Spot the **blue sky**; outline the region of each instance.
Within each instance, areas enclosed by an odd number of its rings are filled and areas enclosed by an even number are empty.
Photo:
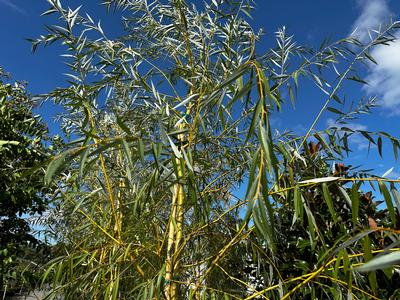
[[[288,32],[294,35],[299,44],[318,46],[326,36],[333,40],[348,36],[357,26],[359,39],[367,39],[367,28],[376,28],[379,24],[387,21],[390,16],[399,19],[400,11],[400,1],[391,0],[338,0],[332,1],[324,0],[282,1],[256,0],[257,7],[253,15],[255,27],[263,27],[266,33],[259,49],[266,48],[274,42],[274,33],[279,27],[286,26]],[[42,93],[65,84],[67,70],[60,55],[64,52],[61,46],[55,45],[45,48],[41,48],[33,55],[30,50],[30,44],[24,39],[32,38],[44,33],[44,24],[50,24],[55,20],[50,17],[39,17],[48,7],[46,0],[0,0],[0,30],[1,34],[0,65],[18,80],[27,80],[30,93]],[[371,66],[362,72],[371,84],[362,90],[359,85],[349,85],[344,92],[357,100],[364,95],[377,94],[380,100],[381,108],[375,109],[373,114],[350,124],[353,128],[375,131],[385,131],[399,138],[400,94],[400,42],[388,47],[377,48],[373,53],[379,62],[379,66]],[[306,85],[305,90],[299,94],[297,110],[288,109],[288,111],[273,118],[277,128],[290,128],[300,132],[306,130],[326,99],[323,95],[310,85]],[[376,169],[378,175],[395,166],[391,177],[400,177],[400,165],[392,159],[391,145],[385,145],[387,150],[383,161],[378,158],[377,151],[373,150],[368,154],[363,139],[355,138],[352,143],[355,151],[351,160],[352,164],[363,164],[364,167]],[[97,0],[62,0],[63,5],[73,8],[83,4],[82,10],[89,13],[93,18],[102,20],[102,26],[110,36],[119,35],[118,15],[107,13]],[[52,133],[57,133],[57,127],[52,119],[56,111],[52,106],[46,105],[38,111],[48,123]],[[316,126],[323,129],[335,116],[327,112]]]

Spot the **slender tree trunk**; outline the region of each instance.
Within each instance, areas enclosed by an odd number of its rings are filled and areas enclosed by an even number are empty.
[[[171,212],[168,227],[168,235],[167,250],[166,267],[165,284],[164,293],[167,300],[171,300],[175,299],[175,295],[173,293],[172,283],[174,267],[174,262],[173,260],[175,236],[175,222],[177,207],[177,184],[174,187],[174,194],[172,198]]]
[[[166,274],[165,276],[166,282],[164,290],[165,296],[167,300],[173,300],[177,299],[177,284],[173,280],[179,268],[179,259],[176,255],[179,251],[179,249],[183,235],[184,202],[185,197],[183,184],[180,182],[183,175],[183,167],[179,158],[175,156],[174,158],[177,170],[177,181],[174,186],[171,207],[171,213],[168,228],[167,258],[166,259]],[[184,136],[181,133],[178,137],[179,142],[182,144],[184,140]],[[183,125],[179,125],[179,129],[183,129]]]

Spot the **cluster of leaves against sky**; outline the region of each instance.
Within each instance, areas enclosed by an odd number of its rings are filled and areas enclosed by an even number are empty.
[[[79,9],[66,8],[58,0],[49,0],[51,7],[43,15],[57,15],[59,23],[46,27],[47,33],[31,41],[35,51],[39,46],[60,42],[66,49],[65,55],[69,69],[67,85],[40,96],[44,100],[52,100],[63,108],[60,120],[67,140],[48,161],[43,180],[52,192],[51,205],[43,221],[56,241],[55,258],[47,264],[41,281],[52,287],[51,296],[63,295],[67,298],[114,299],[287,299],[297,297],[302,299],[354,297],[368,299],[396,297],[399,253],[398,246],[400,200],[396,181],[338,163],[350,153],[349,142],[355,135],[361,135],[382,154],[383,139],[392,144],[395,158],[400,147],[399,139],[386,133],[346,128],[347,122],[362,113],[369,112],[374,105],[374,98],[363,100],[353,110],[339,92],[346,81],[365,83],[356,71],[360,64],[376,63],[370,53],[374,46],[391,44],[400,25],[394,21],[372,35],[370,41],[363,43],[351,37],[331,43],[323,43],[317,51],[300,46],[282,29],[276,33],[276,45],[264,53],[257,53],[257,42],[264,37],[254,31],[248,20],[252,9],[252,1],[210,1],[197,7],[190,1],[107,0],[105,6],[122,12],[124,31],[119,38],[110,39],[99,23]],[[270,119],[296,100],[296,94],[307,79],[324,94],[321,109],[304,135],[274,130]],[[335,125],[323,130],[316,130],[316,124],[327,110],[336,115]],[[368,182],[378,197],[383,197],[387,208],[380,209],[372,194],[366,191]],[[257,285],[246,271],[251,263],[255,265]],[[238,196],[237,189],[244,186],[245,191]]]

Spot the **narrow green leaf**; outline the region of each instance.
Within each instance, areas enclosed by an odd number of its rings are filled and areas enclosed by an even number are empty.
[[[333,94],[332,97],[337,103],[342,104],[343,102],[338,96],[337,94]]]
[[[79,175],[82,179],[83,176],[83,173],[86,162],[89,152],[90,148],[88,147],[86,147],[86,148],[83,152],[81,156],[80,163],[79,171]]]
[[[162,144],[158,142],[159,143],[152,143],[152,149],[154,158],[158,166],[160,164],[159,159],[161,154],[162,148]]]
[[[258,231],[260,232],[262,237],[269,243],[269,239],[268,228],[269,224],[264,220],[266,220],[265,216],[263,216],[261,210],[262,212],[261,206],[263,206],[263,204],[258,201],[257,201],[253,208],[253,216],[254,222]]]
[[[346,133],[345,132],[342,138],[343,144],[343,145],[347,155],[348,155],[350,148],[349,150],[348,137],[349,135]]]
[[[287,85],[287,86],[290,99],[291,103],[293,108],[295,108],[295,98],[293,92],[293,91],[290,84]]]
[[[367,52],[369,51],[365,51],[364,53],[365,57],[371,61],[372,63],[377,64],[378,64],[376,60]]]
[[[270,199],[268,193],[268,188],[267,175],[265,171],[261,171],[261,184],[262,202],[264,205],[262,208],[262,215],[264,222],[262,223],[267,224],[268,224],[267,232],[269,237],[269,242],[268,247],[272,253],[276,253],[276,244],[275,225],[274,210],[270,202]]]
[[[342,257],[343,261],[343,272],[346,273],[349,271],[350,267],[350,261],[347,250],[345,249],[341,250],[344,251],[341,253],[343,253]]]
[[[263,104],[264,101],[260,99],[255,107],[252,119],[251,124],[248,131],[245,142],[247,142],[249,139],[253,134],[260,115]]]
[[[324,148],[325,149],[330,152],[332,152],[332,150],[325,138],[323,136],[316,132],[315,134],[314,132],[314,137],[319,141]]]
[[[132,155],[131,150],[129,146],[129,145],[125,139],[122,139],[122,143],[123,147],[125,153],[130,167],[133,167]]]
[[[328,110],[336,114],[340,115],[344,115],[344,113],[335,108],[331,107],[327,107],[327,111]]]
[[[339,186],[338,187],[338,188],[341,193],[347,202],[350,208],[352,206],[351,203],[351,199],[347,192],[343,187]]]
[[[250,93],[253,86],[253,82],[254,81],[250,80],[242,87],[238,86],[238,89],[233,98],[227,106],[227,107],[231,107],[235,101],[242,98],[246,95],[246,97],[248,97]]]
[[[214,89],[218,91],[220,90],[231,84],[233,82],[238,78],[243,75],[243,73],[247,71],[247,69],[251,66],[248,64],[244,64],[240,66],[233,72],[221,83]]]
[[[370,136],[369,132],[363,131],[358,131],[366,138],[367,138],[370,143],[375,144],[376,144],[372,137]]]
[[[322,186],[323,196],[328,207],[330,213],[335,223],[337,222],[337,216],[334,207],[330,192],[328,187],[326,183],[323,183]]]
[[[392,139],[391,141],[392,143],[393,152],[396,162],[398,159],[398,149],[400,148],[397,140]]]
[[[373,257],[371,249],[371,241],[369,237],[370,236],[365,236],[365,237],[363,240],[363,250],[364,262],[366,262],[370,261]],[[368,275],[368,279],[372,290],[375,296],[376,294],[377,296],[377,282],[376,273],[374,272],[370,272]]]
[[[271,142],[268,137],[267,133],[264,127],[264,125],[263,127],[260,120],[259,125],[259,130],[258,130],[261,142],[262,149],[264,154],[264,156],[267,162],[267,167],[270,173],[271,175],[272,173],[272,163],[270,151],[271,147],[270,146],[270,142]]]
[[[400,194],[396,188],[395,188],[394,184],[391,184],[391,193],[395,202],[398,212],[399,216],[400,214]]]
[[[249,175],[248,184],[245,196],[247,200],[250,200],[252,198],[253,194],[253,193],[249,192],[254,189],[253,188],[254,182],[258,182],[255,180],[256,176],[257,165],[259,164],[260,149],[258,149],[253,155],[251,162],[251,164],[249,170]]]
[[[259,160],[260,148],[259,150],[255,152],[252,158],[252,162],[249,171],[249,176],[247,189],[245,198],[248,202],[246,213],[246,214],[243,220],[243,223],[247,223],[249,220],[253,210],[254,204],[254,200],[255,194],[257,190],[258,185],[258,181],[256,179],[255,181],[257,167]]]
[[[63,266],[64,266],[62,262],[61,262],[59,263],[58,264],[58,265],[53,281],[54,286],[57,286],[58,285],[60,281],[59,281],[63,270]]]
[[[382,138],[380,137],[378,137],[377,143],[379,155],[382,157]]]
[[[342,250],[355,243],[364,237],[375,231],[371,229],[367,229],[369,230],[365,230],[353,237],[352,237],[343,243],[333,251],[332,255],[334,255],[338,253]]]
[[[68,154],[67,150],[66,152],[61,153],[61,154],[54,157],[49,164],[46,171],[44,179],[46,185],[50,184],[53,178],[53,177],[60,168],[65,165],[65,161]]]
[[[313,251],[316,245],[316,235],[317,225],[314,217],[311,211],[307,205],[303,205],[306,213],[307,214],[308,224],[308,231],[310,238],[311,248]]]
[[[394,274],[394,267],[392,266],[390,267],[384,268],[383,271],[385,275],[388,280],[391,280]]]
[[[374,271],[380,269],[384,269],[393,265],[400,263],[400,251],[396,251],[391,253],[382,255],[375,258],[366,263],[354,269],[357,271],[360,272],[369,272]]]
[[[364,80],[363,80],[357,76],[349,76],[351,77],[347,77],[347,79],[358,82],[359,83],[364,84],[368,84],[368,82],[367,82]]]
[[[334,277],[337,278],[338,278],[340,268],[341,264],[341,263],[343,260],[343,250],[344,252],[343,248],[338,254],[336,257],[336,259],[334,269]]]
[[[357,223],[359,211],[359,198],[358,185],[355,183],[354,183],[351,190],[351,196],[352,204],[351,202],[352,214],[352,218],[353,226],[355,227]]]
[[[142,139],[139,138],[138,140],[138,144],[139,156],[142,163],[143,165],[144,161],[144,147]]]
[[[391,196],[386,186],[386,184],[380,181],[378,183],[381,194],[385,197],[384,198],[387,208],[389,212],[389,215],[391,219],[393,225],[397,224],[396,223],[396,216]]]
[[[188,156],[183,148],[182,150],[183,158],[184,158],[186,165],[192,174],[194,172],[191,161],[190,149],[188,149],[188,154],[189,154]]]
[[[173,152],[176,158],[182,158],[182,155],[178,148],[173,142],[170,138],[169,136],[168,139],[168,140],[172,149]]]
[[[303,205],[301,197],[301,193],[297,184],[294,189],[294,193],[293,197],[294,205],[295,210],[292,222],[292,227],[298,219],[302,220],[303,210]]]
[[[298,71],[294,71],[292,74],[292,78],[293,77],[296,88],[298,87],[298,77],[299,73]]]
[[[110,299],[114,300],[118,299],[119,283],[119,276],[116,276],[116,278],[113,282],[112,287],[112,298]]]

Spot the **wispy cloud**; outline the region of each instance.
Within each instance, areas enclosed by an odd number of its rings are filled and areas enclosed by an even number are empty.
[[[0,0],[0,4],[4,5],[16,12],[26,15],[27,14],[25,10],[19,6],[15,4],[12,0]]]
[[[360,9],[360,14],[352,26],[352,30],[357,38],[365,42],[369,37],[368,30],[375,30],[379,28],[380,24],[386,22],[391,13],[386,0],[358,0],[357,2]]]
[[[370,84],[364,88],[368,94],[378,96],[380,103],[390,113],[387,115],[400,115],[400,59],[399,55],[400,51],[400,40],[397,40],[389,46],[379,45],[370,52],[379,64],[376,65],[371,63],[365,80]],[[393,15],[389,8],[388,4],[386,0],[357,0],[361,10],[359,16],[353,25],[354,35],[363,42],[369,41],[369,30],[379,29],[380,25],[388,22],[390,17]]]
[[[366,79],[370,83],[365,88],[368,93],[371,94],[377,95],[381,101],[380,104],[389,111],[389,115],[400,115],[400,59],[399,55],[400,51],[400,40],[398,40],[389,46],[380,46],[371,52],[378,63],[378,65],[371,65]]]

